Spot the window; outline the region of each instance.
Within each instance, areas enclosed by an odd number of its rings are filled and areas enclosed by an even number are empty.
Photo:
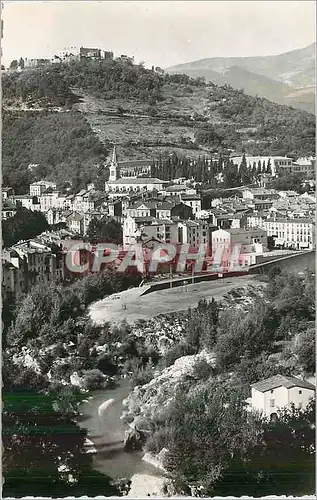
[[[271,408],[275,407],[275,400],[274,399],[270,399],[270,406]]]
[[[299,390],[299,394],[302,394],[302,390]]]

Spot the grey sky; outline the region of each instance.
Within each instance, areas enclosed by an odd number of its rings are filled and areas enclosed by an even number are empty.
[[[154,64],[163,67],[208,57],[225,56],[248,56],[276,54],[303,47],[315,41],[315,1],[309,1],[178,1],[101,1],[64,1],[5,1],[2,16],[4,23],[4,37],[2,42],[3,62],[7,65],[13,58],[26,57],[50,57],[58,50],[72,46],[88,46],[111,50],[117,55],[123,54],[134,55],[137,62],[144,60],[147,66]]]

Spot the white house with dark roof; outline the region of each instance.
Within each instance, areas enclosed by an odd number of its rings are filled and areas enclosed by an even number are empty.
[[[298,408],[305,408],[308,404],[311,398],[315,397],[315,386],[309,382],[298,378],[279,375],[274,376],[251,385],[251,404],[253,409],[261,413],[265,417],[271,417],[272,414],[276,414],[278,410],[286,407],[290,407],[293,403]]]
[[[168,181],[161,180],[156,178],[149,178],[142,177],[138,178],[121,178],[116,180],[105,182],[105,191],[108,193],[118,193],[123,194],[135,192],[153,191],[155,190],[160,191],[163,187]]]
[[[201,210],[201,199],[200,195],[196,194],[181,194],[180,197],[181,201],[186,205],[187,205],[192,208],[193,214],[199,213]]]

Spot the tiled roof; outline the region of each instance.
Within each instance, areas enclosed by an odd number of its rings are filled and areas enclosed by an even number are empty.
[[[182,194],[181,197],[182,199],[187,200],[199,200],[202,198],[198,195],[194,194]]]
[[[259,232],[260,231],[264,232],[262,233],[266,233],[266,231],[264,229],[256,228],[243,229],[241,228],[233,228],[225,230],[231,234],[249,234],[254,232],[255,231]]]
[[[172,186],[168,186],[166,189],[167,192],[172,192],[183,191],[187,189],[187,187],[183,185],[170,185]]]
[[[159,210],[172,210],[170,209],[174,208],[175,204],[167,201],[161,204],[161,205],[156,208]]]
[[[143,177],[145,178],[130,178],[122,179],[122,178],[115,181],[109,181],[108,184],[157,184],[163,184],[167,182],[168,181],[164,181],[157,178],[147,178]]]
[[[303,380],[293,377],[288,377],[280,375],[276,375],[269,378],[258,382],[251,385],[251,387],[261,392],[265,392],[272,389],[283,386],[289,389],[295,387],[300,387],[315,390],[315,386],[312,384]]]
[[[283,218],[277,218],[275,219],[271,218],[266,220],[268,221],[267,222],[287,223],[307,223],[314,224],[315,221],[311,219],[305,218],[295,218],[291,219]]]
[[[4,200],[2,206],[2,211],[9,210],[15,210],[17,209],[16,205],[9,200]]]

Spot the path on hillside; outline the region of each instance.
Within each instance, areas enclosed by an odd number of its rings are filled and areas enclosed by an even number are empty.
[[[102,324],[108,321],[115,322],[120,322],[124,320],[130,323],[134,323],[138,319],[148,320],[158,315],[186,309],[197,306],[200,299],[211,300],[213,297],[218,300],[231,289],[242,287],[253,284],[258,281],[257,275],[249,275],[233,278],[228,278],[192,284],[175,288],[166,289],[150,293],[144,296],[140,296],[146,287],[135,288],[116,294],[114,294],[91,305],[89,309],[89,314],[92,320],[97,324]]]

